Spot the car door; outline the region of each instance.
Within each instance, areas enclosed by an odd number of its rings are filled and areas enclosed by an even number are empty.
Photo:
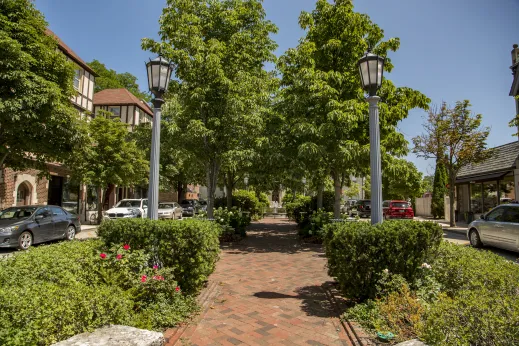
[[[53,239],[54,231],[54,224],[52,218],[52,214],[48,207],[44,207],[37,210],[34,217],[35,221],[34,226],[31,227],[31,232],[32,230],[34,238],[33,242],[38,243],[46,241]]]
[[[519,251],[519,206],[506,206],[504,216],[504,227],[502,230],[502,236],[504,240],[503,247],[510,250],[515,251]]]
[[[54,206],[50,206],[49,208],[52,214],[52,220],[54,224],[54,230],[52,238],[53,239],[63,238],[67,229],[69,222],[68,218],[65,212],[59,207]]]
[[[496,246],[500,246],[501,240],[503,233],[504,223],[503,225],[504,215],[505,210],[503,205],[490,211],[485,217],[484,222],[481,222],[479,226],[480,234],[481,239],[483,243]]]

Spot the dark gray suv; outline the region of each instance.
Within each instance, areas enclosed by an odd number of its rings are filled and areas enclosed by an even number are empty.
[[[79,215],[71,213],[58,206],[42,206],[24,206],[8,208],[0,211],[0,248],[9,248],[16,247],[22,250],[28,249],[31,245],[48,241],[59,239],[73,240],[76,234],[81,231],[81,224],[79,219]]]

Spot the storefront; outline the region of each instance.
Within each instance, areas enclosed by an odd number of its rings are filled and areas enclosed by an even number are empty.
[[[516,200],[516,188],[518,188],[519,172],[517,164],[519,153],[519,142],[513,142],[502,146],[494,148],[494,154],[491,158],[479,164],[465,167],[459,172],[456,182],[456,213],[457,221],[466,222],[479,217],[482,214],[487,212],[491,209],[500,204],[509,203]]]

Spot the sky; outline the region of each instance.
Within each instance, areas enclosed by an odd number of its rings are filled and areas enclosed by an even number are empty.
[[[472,104],[472,112],[483,115],[483,126],[492,127],[487,143],[490,148],[517,140],[513,135],[514,129],[508,127],[508,122],[516,115],[513,97],[508,96],[512,82],[510,67],[512,45],[519,42],[519,0],[358,0],[354,2],[356,11],[367,14],[384,30],[386,38],[400,37],[401,47],[397,52],[390,52],[390,57],[395,67],[391,74],[384,74],[397,86],[406,86],[420,91],[430,98],[434,106],[444,101],[451,105],[460,100],[469,99]],[[35,0],[36,8],[43,12],[50,28],[86,62],[97,59],[118,72],[129,72],[136,76],[142,90],[146,88],[145,61],[153,55],[141,50],[140,43],[143,37],[158,38],[159,19],[166,0]],[[264,7],[268,18],[280,28],[274,38],[279,46],[275,53],[279,56],[289,48],[297,46],[299,39],[305,34],[298,24],[298,17],[301,11],[313,11],[316,0],[264,0]],[[422,133],[425,111],[415,109],[398,126],[409,142],[413,137]],[[421,159],[411,153],[408,157],[424,174],[434,175],[434,161]]]

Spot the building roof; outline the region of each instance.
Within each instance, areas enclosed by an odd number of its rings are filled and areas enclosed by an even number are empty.
[[[150,106],[145,102],[139,99],[129,91],[123,87],[118,89],[106,89],[101,91],[94,94],[93,101],[94,106],[105,106],[128,105],[135,105],[149,115],[153,117],[153,112]]]
[[[495,173],[508,171],[516,168],[516,161],[519,156],[519,141],[515,141],[510,143],[499,146],[492,149],[494,152],[492,157],[480,163],[467,166],[462,168],[457,175],[457,180],[469,177],[473,177],[482,176]]]
[[[94,76],[98,76],[92,68],[88,66],[86,62],[81,59],[71,48],[67,45],[53,32],[49,29],[47,28],[45,32],[47,35],[52,36],[58,41],[58,45],[61,51],[66,55],[76,62],[79,65],[90,73],[94,75]]]

